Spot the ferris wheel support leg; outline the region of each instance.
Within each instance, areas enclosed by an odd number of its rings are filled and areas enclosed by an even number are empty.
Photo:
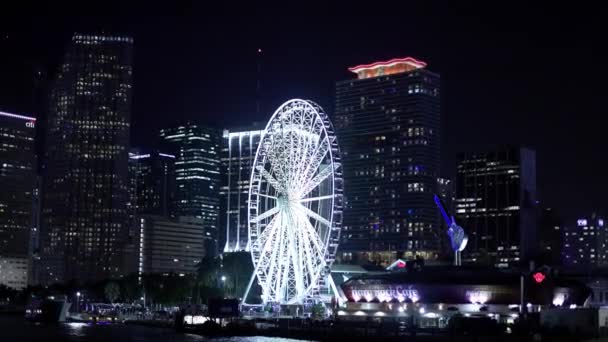
[[[255,270],[252,274],[244,295],[241,302],[241,305],[243,305],[247,304],[246,301],[248,297],[250,291],[256,276],[256,274]]]
[[[342,304],[344,300],[337,288],[337,287],[334,282],[332,277],[331,274],[328,274],[327,277],[330,288],[334,295],[338,301],[340,305]]]

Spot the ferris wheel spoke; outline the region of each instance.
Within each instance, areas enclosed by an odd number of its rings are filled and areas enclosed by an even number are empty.
[[[257,196],[259,196],[271,199],[277,200],[278,198],[275,196],[268,195],[264,194],[257,194]]]
[[[323,139],[316,147],[314,151],[307,159],[307,165],[300,174],[298,178],[299,178],[300,188],[310,179],[319,168],[324,160],[329,150],[330,145],[327,139]]]
[[[323,243],[316,230],[308,219],[305,219],[305,225],[308,237],[308,241],[314,246],[316,251],[320,257],[319,260],[318,258],[319,263],[324,264],[324,254],[325,252],[323,247]]]
[[[320,215],[300,204],[298,204],[294,207],[308,217],[312,218],[328,227],[331,227],[331,222],[326,219]]]
[[[302,255],[299,246],[301,240],[298,235],[301,230],[300,223],[297,216],[293,214],[290,210],[287,214],[289,218],[289,225],[291,229],[289,229],[290,247],[288,251],[291,257],[290,259],[291,261],[290,263],[293,268],[293,271],[295,275],[295,285],[297,294],[303,294],[304,290],[303,273],[301,262]]]
[[[299,196],[302,197],[307,195],[311,191],[321,184],[325,179],[333,173],[333,165],[326,165],[317,175],[301,187],[299,191],[300,191]]]
[[[327,199],[331,199],[335,197],[335,195],[327,195],[323,196],[311,197],[300,199],[299,202],[302,203],[314,201],[318,201]]]
[[[318,254],[319,250],[314,247],[315,243],[312,241],[315,240],[315,236],[310,237],[310,222],[308,222],[308,219],[302,216],[299,216],[300,218],[301,229],[299,229],[301,237],[301,243],[303,252],[306,254],[305,260],[308,271],[311,278],[317,272],[313,264],[313,260],[318,260],[324,256]],[[310,246],[312,242],[313,246]],[[316,250],[316,253],[313,251]]]
[[[274,187],[276,191],[282,192],[284,191],[283,187],[266,169],[261,166],[258,169],[265,180]]]
[[[251,220],[252,223],[257,223],[269,217],[274,215],[279,212],[279,207],[274,207],[252,219]]]

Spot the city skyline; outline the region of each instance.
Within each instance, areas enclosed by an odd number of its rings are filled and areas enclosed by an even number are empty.
[[[271,7],[256,3],[231,4],[227,11],[202,2],[163,3],[162,16],[151,12],[152,7],[126,2],[81,14],[57,4],[35,6],[46,14],[0,12],[0,326],[10,340],[49,338],[59,340],[74,338],[154,341],[222,337],[239,341],[266,336],[318,340],[489,339],[510,341],[608,337],[608,307],[608,192],[604,102],[602,91],[608,68],[603,47],[603,11],[570,4],[456,3],[441,2],[285,4]]]
[[[242,30],[220,16],[198,21],[197,7],[173,8],[182,12],[192,11],[192,16],[176,18],[138,17],[131,19],[122,18],[66,17],[58,24],[51,25],[46,18],[9,18],[0,25],[0,48],[16,52],[2,58],[3,72],[13,86],[0,94],[0,105],[4,110],[38,116],[32,97],[39,91],[40,77],[48,79],[55,73],[67,41],[73,32],[81,29],[92,32],[104,30],[133,35],[137,43],[134,77],[139,87],[135,86],[132,141],[133,146],[151,145],[158,129],[191,120],[217,124],[218,128],[249,125],[252,121],[262,121],[282,102],[293,97],[311,98],[333,115],[333,82],[350,77],[349,66],[398,57],[413,56],[426,62],[442,76],[444,119],[442,129],[443,171],[454,168],[457,152],[488,144],[522,143],[536,149],[539,160],[539,199],[544,206],[551,207],[570,219],[590,210],[607,211],[598,205],[608,189],[599,170],[606,166],[606,160],[593,151],[606,148],[606,142],[594,137],[601,136],[601,125],[589,125],[601,112],[599,98],[593,89],[601,85],[599,78],[583,72],[559,72],[567,57],[585,61],[586,68],[602,74],[605,70],[595,44],[597,32],[593,19],[571,26],[562,24],[573,13],[559,10],[545,12],[533,8],[518,21],[518,26],[508,25],[512,14],[509,9],[500,14],[484,11],[484,7],[452,9],[429,6],[410,8],[401,16],[376,17],[330,16],[320,16],[318,28],[297,27],[275,30],[272,13],[250,17],[236,17],[252,30]],[[258,49],[262,49],[262,110],[256,115],[255,106]],[[28,27],[17,33],[11,24],[17,19]],[[582,185],[561,179],[564,172],[581,181]],[[564,138],[570,136],[582,147],[578,150]],[[573,156],[571,162],[563,163],[563,153]],[[370,25],[349,25],[367,19]],[[459,14],[465,15],[466,20],[460,20]],[[456,174],[444,174],[451,179]],[[423,24],[426,30],[416,29]]]

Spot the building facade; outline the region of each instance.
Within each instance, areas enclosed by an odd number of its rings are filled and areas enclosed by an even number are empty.
[[[543,208],[540,214],[538,229],[539,247],[540,259],[543,264],[554,266],[558,266],[562,264],[562,256],[563,238],[564,234],[563,230],[564,226],[562,221],[557,214],[552,208]]]
[[[437,185],[440,163],[440,76],[426,69],[426,64],[409,57],[349,68],[358,78],[336,83],[335,127],[342,153],[345,195],[345,206],[339,256],[343,262],[370,262],[386,265],[401,257],[408,258],[418,255],[428,259],[436,259],[440,248],[440,224],[433,198]]]
[[[4,256],[0,255],[0,284],[17,290],[21,290],[27,287],[28,283],[28,271],[30,262],[28,256]]]
[[[164,153],[157,151],[144,151],[133,148],[129,155],[129,212],[134,215],[143,214],[151,214],[165,216],[169,216],[175,190],[175,155]]]
[[[52,88],[47,133],[46,170],[43,208],[43,254],[64,257],[64,280],[75,279],[81,281],[101,279],[121,274],[122,251],[127,238],[128,164],[128,153],[131,111],[133,39],[128,37],[74,34]]]
[[[197,264],[205,257],[205,246],[210,238],[206,236],[204,226],[201,218],[187,217],[181,217],[174,219],[152,215],[138,216],[139,232],[139,253],[138,271],[140,275],[144,273],[167,273],[190,274],[195,273]]]
[[[161,130],[160,136],[164,150],[175,156],[175,195],[171,211],[172,217],[189,216],[200,218],[201,223],[204,227],[204,236],[210,238],[207,253],[214,256],[217,252],[217,242],[219,231],[220,197],[219,195],[221,183],[220,171],[221,167],[221,131],[189,123],[175,128]]]
[[[224,130],[222,149],[222,163],[221,212],[220,225],[223,230],[220,239],[221,244],[224,253],[236,252],[249,250],[248,239],[248,196],[252,167],[262,132],[261,130],[235,131]]]
[[[36,119],[32,117],[8,113],[0,111],[0,256],[25,256],[29,254],[30,232],[34,225],[33,214],[34,193],[36,186],[35,127]]]
[[[507,267],[521,263],[537,253],[537,220],[538,216],[536,198],[536,158],[535,151],[526,148],[514,147],[503,147],[488,151],[469,153],[461,153],[458,157],[455,206],[457,223],[464,229],[468,236],[468,244],[463,252],[463,263],[469,262],[493,265],[499,267]]]
[[[607,248],[608,242],[608,233],[606,228],[604,219],[593,213],[590,217],[580,218],[574,223],[565,226],[563,232],[563,265],[576,268],[596,268],[608,265],[608,252]]]

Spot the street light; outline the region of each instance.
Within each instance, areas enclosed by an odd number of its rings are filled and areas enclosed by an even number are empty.
[[[77,297],[76,306],[77,311],[80,312],[79,301],[80,295],[81,297],[81,293],[79,290],[76,294]]]
[[[226,276],[223,275],[221,278],[222,282],[225,282],[226,280]]]

